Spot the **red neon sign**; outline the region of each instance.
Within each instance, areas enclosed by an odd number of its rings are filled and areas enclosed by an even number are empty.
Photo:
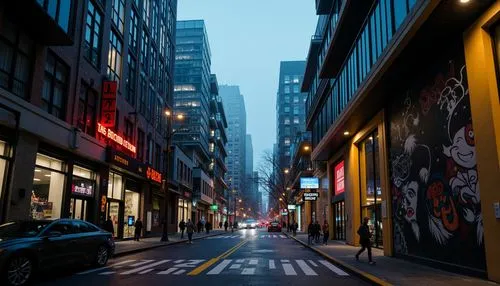
[[[335,189],[335,195],[337,195],[343,193],[345,189],[344,170],[344,161],[341,161],[340,163],[336,165],[334,169],[335,173],[334,175]]]
[[[103,84],[102,98],[101,111],[101,124],[106,127],[111,127],[115,126],[116,118],[116,105],[117,81],[104,81]]]
[[[151,167],[147,167],[146,173],[146,177],[149,179],[158,183],[162,183],[162,177],[161,173],[160,173],[152,168]]]
[[[97,123],[98,127],[98,132],[107,138],[122,146],[131,152],[135,154],[136,152],[136,146],[135,146],[126,140],[121,136],[117,134],[113,131],[111,129],[107,128],[99,123]]]

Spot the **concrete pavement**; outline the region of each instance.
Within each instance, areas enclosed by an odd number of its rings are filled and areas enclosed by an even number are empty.
[[[360,257],[360,261],[356,261],[355,256],[359,249],[358,247],[351,246],[344,243],[329,240],[328,245],[317,244],[307,245],[307,234],[303,233],[298,233],[295,239],[304,246],[310,248],[319,254],[341,266],[354,272],[375,284],[382,285],[437,285],[435,286],[446,285],[499,285],[494,282],[444,271],[402,259],[384,256],[381,249],[372,248],[373,260],[377,263],[373,265],[368,264],[366,251]],[[289,233],[285,233],[287,236],[292,237]]]
[[[170,284],[175,285],[201,285],[206,286],[215,285],[323,285],[369,285],[364,281],[344,271],[317,254],[301,246],[281,233],[270,233],[260,230],[242,230],[237,232],[199,239],[192,244],[180,243],[166,247],[157,248],[110,260],[108,267],[95,269],[91,268],[80,269],[43,278],[37,285],[58,285],[86,286],[90,283],[97,285],[146,285],[150,286]]]

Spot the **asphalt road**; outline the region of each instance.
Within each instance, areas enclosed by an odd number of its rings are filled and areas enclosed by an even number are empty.
[[[192,245],[188,244],[181,244],[163,247],[139,253],[110,260],[107,267],[99,269],[73,269],[61,271],[52,275],[41,275],[37,285],[69,285],[73,286],[106,285],[145,285],[149,286],[162,285],[215,285],[219,286],[234,285],[307,285],[311,286],[326,285],[369,285],[355,276],[345,272],[331,264],[315,253],[283,235],[279,233],[271,233],[261,230],[242,230],[231,234],[217,236],[195,241]]]

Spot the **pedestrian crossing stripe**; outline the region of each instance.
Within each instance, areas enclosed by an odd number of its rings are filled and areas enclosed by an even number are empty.
[[[205,238],[208,239],[241,239],[250,238],[248,239],[257,238],[262,239],[266,238],[273,239],[288,239],[288,237],[284,235],[222,235],[218,236],[214,236]]]
[[[326,260],[283,259],[278,259],[247,258],[243,259],[224,259],[206,272],[205,275],[219,275],[223,274],[244,275],[268,275],[269,273],[278,274],[283,274],[287,276],[297,276],[301,275],[310,276],[319,276],[321,272],[332,273],[339,276],[349,276],[349,274]],[[145,259],[143,260],[126,260],[112,264],[108,266],[81,272],[77,275],[85,275],[95,273],[98,275],[121,275],[119,276],[152,274],[159,275],[182,275],[197,267],[207,260],[203,259],[186,259],[172,260],[168,259],[158,260]]]

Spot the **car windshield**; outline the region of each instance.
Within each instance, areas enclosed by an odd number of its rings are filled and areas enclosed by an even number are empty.
[[[252,219],[248,219],[243,223],[249,224],[256,223],[256,220]]]
[[[51,223],[47,221],[26,221],[24,222],[13,222],[0,225],[0,238],[6,238],[27,237],[33,237],[39,234],[46,226]]]

